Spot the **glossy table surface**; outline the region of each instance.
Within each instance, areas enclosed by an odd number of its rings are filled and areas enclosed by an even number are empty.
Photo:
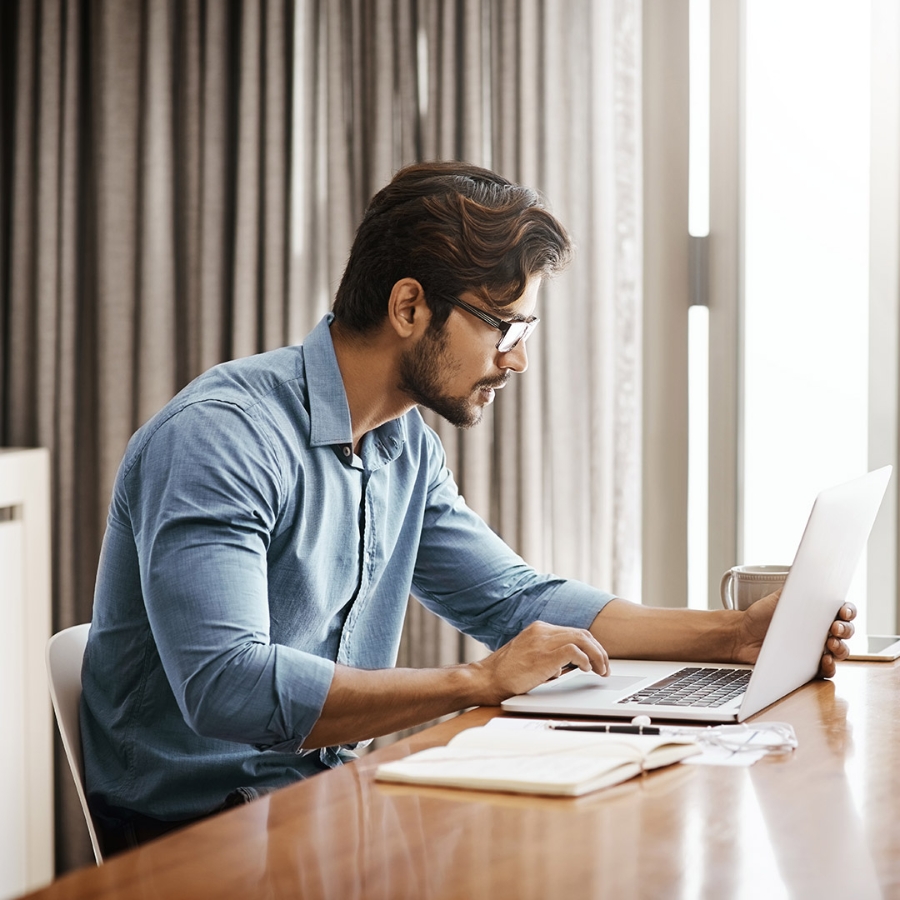
[[[446,741],[460,728],[485,722],[499,710],[477,709],[346,765],[112,859],[105,866],[69,873],[33,898],[275,898],[468,898],[711,898],[900,897],[900,663],[843,663],[834,681],[810,683],[756,717],[793,724],[800,747],[789,755],[768,757],[748,768],[677,765],[581,798],[559,799],[384,785],[372,780],[377,763]]]

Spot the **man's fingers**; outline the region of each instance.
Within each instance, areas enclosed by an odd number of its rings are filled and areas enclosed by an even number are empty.
[[[586,654],[573,644],[569,644],[560,648],[558,655],[568,661],[561,665],[555,677],[575,669],[580,669],[581,671],[588,672],[592,671],[590,660]]]
[[[855,627],[851,620],[855,618],[857,611],[853,603],[845,603],[840,609],[835,620],[830,627],[819,669],[819,677],[830,678],[836,674],[836,663],[846,659],[850,653],[849,648],[845,642],[855,634]]]
[[[820,675],[825,678],[830,678],[834,676],[836,672],[836,666],[834,658],[828,651],[822,657],[820,665]]]
[[[604,676],[609,674],[609,659],[606,650],[588,629],[582,629],[579,634],[587,644],[586,652],[589,659],[591,668],[598,674]]]
[[[854,604],[847,602],[841,608],[838,614],[838,618],[848,622],[855,618],[857,614],[857,610]]]
[[[608,675],[609,667],[608,656],[604,648],[588,629],[555,626],[540,622],[534,622],[519,637],[527,637],[529,643],[538,642],[533,651],[545,655],[560,667],[560,673],[571,665],[576,666],[584,671],[593,671],[601,675]]]
[[[578,632],[576,641],[562,648],[571,655],[569,662],[573,663],[586,672],[593,671],[600,675],[607,676],[609,669],[608,657],[605,650],[589,631],[583,630]]]
[[[830,638],[826,643],[826,651],[830,652],[835,660],[844,660],[849,656],[850,650],[847,644],[841,640],[836,638]]]
[[[845,642],[855,634],[855,626],[852,621],[856,617],[857,611],[855,605],[848,602],[841,607],[829,630],[829,635],[826,640],[820,668],[820,675],[825,678],[832,678],[836,672],[836,665],[837,661],[845,660],[850,654],[849,648]]]
[[[592,672],[602,675],[608,674],[608,661],[604,651],[599,658],[595,654],[590,655],[575,644],[565,644],[553,653],[554,658],[566,661],[560,664],[559,670],[551,677],[555,678],[564,673],[577,669],[587,673]]]
[[[832,624],[830,630],[830,635],[835,638],[848,639],[855,633],[855,626],[851,621],[835,620]]]

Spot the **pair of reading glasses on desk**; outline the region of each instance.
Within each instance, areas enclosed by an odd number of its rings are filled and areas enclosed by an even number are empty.
[[[444,298],[447,302],[464,310],[501,332],[501,336],[496,346],[497,350],[504,353],[511,351],[521,342],[526,341],[540,320],[538,317],[532,316],[522,320],[507,321],[496,317],[458,298],[448,297]]]

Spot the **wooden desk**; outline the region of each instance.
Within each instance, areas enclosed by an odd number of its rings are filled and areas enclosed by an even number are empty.
[[[376,764],[446,740],[461,727],[484,723],[498,711],[478,709],[335,771],[323,774],[114,859],[99,869],[89,868],[65,876],[33,898],[215,898],[221,900],[280,897],[396,900],[400,898],[610,898],[849,897],[900,896],[900,664],[844,663],[834,681],[809,684],[758,717],[793,723],[801,746],[788,757],[768,757],[750,768],[676,766],[580,799],[554,799],[381,785],[372,780]]]

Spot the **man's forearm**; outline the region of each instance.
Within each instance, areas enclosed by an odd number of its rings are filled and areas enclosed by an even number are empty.
[[[514,694],[524,692],[561,671],[566,664],[590,665],[605,675],[605,661],[596,655],[575,630],[536,623],[499,651],[479,663],[434,669],[401,669],[361,670],[338,665],[319,719],[303,744],[306,749],[354,742],[408,728],[472,705],[493,705]],[[701,611],[644,607],[621,600],[611,600],[596,617],[589,630],[611,657],[684,660],[735,661],[736,625],[742,614],[729,611]]]
[[[309,749],[359,741],[415,726],[436,718],[480,703],[476,673],[468,666],[463,665],[434,669],[407,669],[361,670],[338,665],[320,717],[304,743],[304,748]]]
[[[647,607],[617,599],[609,602],[595,618],[590,630],[604,647],[611,658],[669,659],[679,661],[710,661],[729,662],[735,660],[736,628],[740,615],[728,610],[696,610]]]
[[[556,626],[536,621],[486,658],[473,663],[436,669],[404,669],[362,670],[337,666],[319,719],[304,742],[305,749],[357,741],[397,731],[474,705],[497,705],[510,696],[526,692],[550,678],[556,677],[570,664],[605,675],[608,670],[606,652],[585,629]]]

